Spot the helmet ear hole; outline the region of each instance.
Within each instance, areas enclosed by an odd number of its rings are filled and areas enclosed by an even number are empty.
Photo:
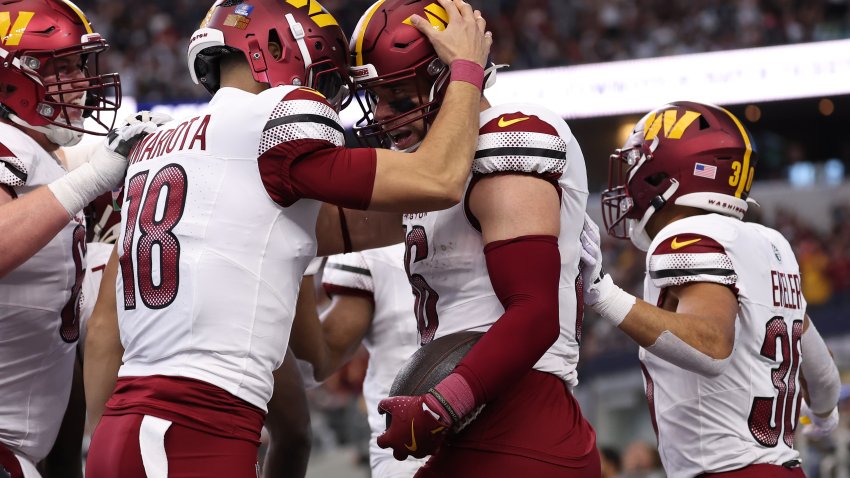
[[[663,181],[669,177],[668,173],[662,172],[657,173],[645,178],[645,181],[649,184],[654,187],[658,187]]]
[[[283,57],[284,54],[282,44],[276,29],[270,29],[269,34],[268,47],[267,47],[269,54],[271,54],[275,61],[280,61]]]

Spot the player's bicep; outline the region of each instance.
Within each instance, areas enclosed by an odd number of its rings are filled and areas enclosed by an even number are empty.
[[[468,200],[469,210],[472,216],[470,220],[479,224],[485,243],[523,236],[536,235],[558,236],[560,228],[560,201],[557,189],[547,180],[537,176],[514,174],[498,174],[480,177],[473,186]]]
[[[739,305],[736,294],[728,287],[722,284],[706,282],[694,282],[670,287],[668,291],[677,301],[676,312],[680,314],[686,314],[701,321],[707,321],[719,339],[730,348],[734,342],[735,330],[735,323],[739,310]]]

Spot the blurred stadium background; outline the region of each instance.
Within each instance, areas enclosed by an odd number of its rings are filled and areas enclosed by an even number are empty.
[[[509,64],[488,94],[492,102],[523,101],[542,103],[562,113],[584,150],[592,192],[597,193],[607,185],[608,155],[623,142],[632,124],[646,111],[667,101],[693,99],[722,104],[738,115],[755,136],[761,155],[752,194],[762,205],[751,210],[749,219],[777,228],[792,242],[800,262],[809,311],[834,353],[846,384],[850,383],[850,184],[847,177],[850,157],[850,0],[470,0],[487,18],[495,40],[493,55],[497,63]],[[104,56],[111,69],[121,73],[126,109],[161,109],[180,115],[208,99],[204,89],[190,82],[185,57],[187,41],[210,5],[196,0],[149,0],[145,2],[116,2],[112,0],[77,0],[113,48]],[[643,393],[636,346],[606,323],[588,315],[584,324],[579,386],[575,392],[598,434],[599,445],[622,459],[622,477],[662,477],[654,449],[655,441]],[[367,429],[360,394],[366,352],[320,388],[309,391],[313,408],[314,453],[309,476],[368,476]],[[807,443],[798,437],[808,477],[850,478],[850,385],[844,386],[841,431],[827,443]],[[605,237],[606,262],[618,283],[641,293],[644,257],[626,243]],[[326,0],[321,2],[349,33],[372,0]],[[598,195],[592,195],[588,209],[598,218]],[[344,112],[343,118],[352,122],[356,113]]]

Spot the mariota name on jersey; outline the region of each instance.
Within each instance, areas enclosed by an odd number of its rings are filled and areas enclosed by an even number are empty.
[[[210,115],[198,116],[182,122],[173,128],[157,131],[156,133],[147,135],[132,151],[129,160],[131,164],[158,157],[165,153],[171,153],[175,150],[194,149],[197,144],[199,150],[206,150],[206,132],[210,119]]]
[[[773,305],[776,307],[781,307],[795,310],[800,308],[802,300],[801,283],[799,274],[789,273],[785,273],[778,271],[771,271]]]

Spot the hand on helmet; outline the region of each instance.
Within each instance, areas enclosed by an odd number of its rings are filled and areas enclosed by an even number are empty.
[[[381,401],[377,407],[380,414],[390,414],[386,431],[377,438],[377,445],[382,448],[392,448],[394,457],[401,462],[410,455],[418,459],[435,453],[442,443],[451,425],[451,419],[447,416],[443,416],[438,412],[441,408],[435,398],[429,394],[414,396],[399,396],[387,398]]]
[[[444,31],[439,31],[427,20],[417,15],[412,15],[410,19],[412,23],[432,44],[439,57],[447,66],[456,60],[467,60],[475,62],[485,67],[492,43],[492,33],[486,30],[486,22],[481,15],[480,11],[474,11],[469,4],[461,0],[437,0],[447,12],[449,17],[448,25]]]

